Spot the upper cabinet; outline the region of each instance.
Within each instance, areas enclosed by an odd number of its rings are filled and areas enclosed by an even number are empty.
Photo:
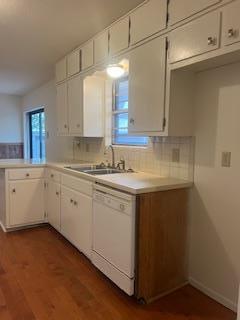
[[[129,70],[129,132],[134,133],[147,133],[151,136],[155,132],[161,132],[164,128],[164,108],[165,92],[166,58],[166,40],[164,36],[150,41],[136,48],[130,53]]]
[[[67,73],[68,77],[69,77],[76,74],[80,72],[80,51],[79,49],[70,53],[67,57]]]
[[[197,13],[222,1],[223,0],[180,0],[182,1],[176,0],[170,0],[169,5],[169,21],[170,25],[172,25],[185,19]]]
[[[240,9],[240,1],[236,1],[231,4],[230,5],[225,7],[223,13],[223,22],[222,26],[223,30],[222,34],[223,38],[223,44],[226,45],[230,45],[232,44],[240,41],[240,21],[239,17]]]
[[[110,38],[109,47],[110,55],[113,55],[128,48],[129,44],[129,17],[123,18],[125,19],[120,20],[111,27],[109,33],[110,31]]]
[[[56,78],[56,82],[58,83],[61,82],[65,80],[67,76],[67,60],[65,56],[63,59],[61,59],[58,63],[57,61],[55,73]]]
[[[174,30],[170,35],[170,62],[172,63],[176,62],[199,55],[219,48],[220,40],[220,12],[212,12],[185,25]]]
[[[108,45],[109,37],[109,33],[107,29],[106,31],[105,31],[97,36],[94,40],[94,60],[95,64],[97,64],[107,59],[108,57],[108,51],[109,43]]]
[[[85,70],[93,66],[94,62],[94,44],[92,39],[91,41],[87,42],[81,49],[81,70]]]
[[[150,0],[138,8],[130,14],[131,27],[130,30],[130,44],[133,45],[138,42],[166,28],[167,16],[167,0]]]

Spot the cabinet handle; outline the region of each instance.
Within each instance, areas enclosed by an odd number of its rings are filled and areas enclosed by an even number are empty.
[[[56,195],[59,196],[59,192],[56,192]]]
[[[235,30],[232,28],[231,27],[228,31],[228,38],[231,38],[235,36],[236,34],[236,30]]]
[[[77,204],[77,201],[74,201],[74,205],[77,206],[78,202]]]
[[[129,122],[131,123],[129,124],[134,124],[134,122],[135,122],[133,118],[130,118]]]
[[[14,189],[16,188],[12,189],[12,193],[16,193],[16,189]]]
[[[215,45],[216,41],[217,40],[213,37],[208,37],[208,45]]]
[[[74,202],[73,199],[70,199],[70,203],[73,203]]]
[[[26,177],[29,177],[31,175],[28,173],[27,172]]]

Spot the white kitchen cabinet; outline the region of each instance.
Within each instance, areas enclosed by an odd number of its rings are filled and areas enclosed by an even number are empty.
[[[58,130],[58,134],[63,135],[69,134],[68,133],[68,113],[67,94],[67,84],[65,81],[64,83],[57,85],[57,95],[56,99],[57,103],[57,118]]]
[[[81,75],[77,75],[77,76],[73,78],[68,81],[68,95],[67,102],[68,100],[69,120],[69,132],[71,135],[75,135],[80,136],[83,134],[83,79]]]
[[[121,51],[128,48],[129,44],[129,16],[125,18],[120,20],[113,25],[110,29],[110,38],[109,47],[110,55],[113,55],[120,52]]]
[[[166,41],[165,37],[160,37],[146,43],[143,45],[136,48],[130,53],[129,72],[129,133],[147,133],[151,136],[151,133],[163,131],[164,119],[165,76],[166,70]]]
[[[222,33],[223,39],[223,44],[226,45],[230,45],[240,41],[240,21],[239,17],[240,9],[240,1],[236,1],[231,4],[225,7],[224,6],[223,14]]]
[[[199,0],[195,1],[191,0],[180,0],[182,1],[176,0],[170,0],[169,5],[169,21],[170,25],[172,25],[189,17],[203,10],[216,4],[221,2],[223,0]]]
[[[61,198],[61,233],[75,246],[83,253],[90,258],[91,257],[92,239],[92,198],[89,196],[79,192],[70,189],[62,185]]]
[[[80,51],[79,49],[70,53],[67,57],[67,73],[68,77],[70,77],[80,72]]]
[[[8,183],[9,205],[9,209],[8,226],[11,227],[17,226],[34,224],[38,223],[43,222],[45,218],[44,205],[44,179],[32,179],[30,180],[21,180],[11,181]]]
[[[56,79],[56,83],[57,83],[61,82],[65,80],[67,76],[67,60],[65,56],[64,58],[57,62],[55,72]]]
[[[91,67],[94,63],[94,45],[93,40],[92,40],[87,43],[81,48],[81,70],[83,71]]]
[[[199,55],[210,51],[218,49],[220,44],[220,12],[212,12],[187,24],[172,31],[170,35],[170,62],[172,63],[176,62]]]
[[[97,36],[94,40],[94,63],[97,64],[107,59],[108,57],[108,50],[109,42],[108,44],[109,38],[109,33],[107,29],[106,31],[105,31]]]
[[[60,213],[61,193],[61,189],[60,184],[52,181],[48,181],[47,184],[47,190],[46,188],[47,195],[46,199],[47,203],[46,209],[47,211],[48,221],[56,230],[60,231],[60,225],[61,227],[60,220]]]
[[[167,0],[150,0],[145,3],[130,14],[131,25],[130,32],[130,44],[132,45],[160,31],[166,28],[167,16]]]

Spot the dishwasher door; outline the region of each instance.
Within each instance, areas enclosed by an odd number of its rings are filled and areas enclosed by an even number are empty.
[[[109,264],[117,269],[129,278],[134,278],[135,244],[135,197],[113,190],[102,187],[98,187],[94,192],[93,211],[93,251],[108,262]]]

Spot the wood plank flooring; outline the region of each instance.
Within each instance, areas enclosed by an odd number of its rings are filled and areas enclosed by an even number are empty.
[[[136,300],[127,296],[92,266],[88,260],[82,255],[61,236],[50,227],[43,227],[5,234],[0,230],[0,320],[124,320],[188,320],[232,320],[237,318],[234,313],[218,304],[190,286],[184,288],[147,306],[138,304]]]

